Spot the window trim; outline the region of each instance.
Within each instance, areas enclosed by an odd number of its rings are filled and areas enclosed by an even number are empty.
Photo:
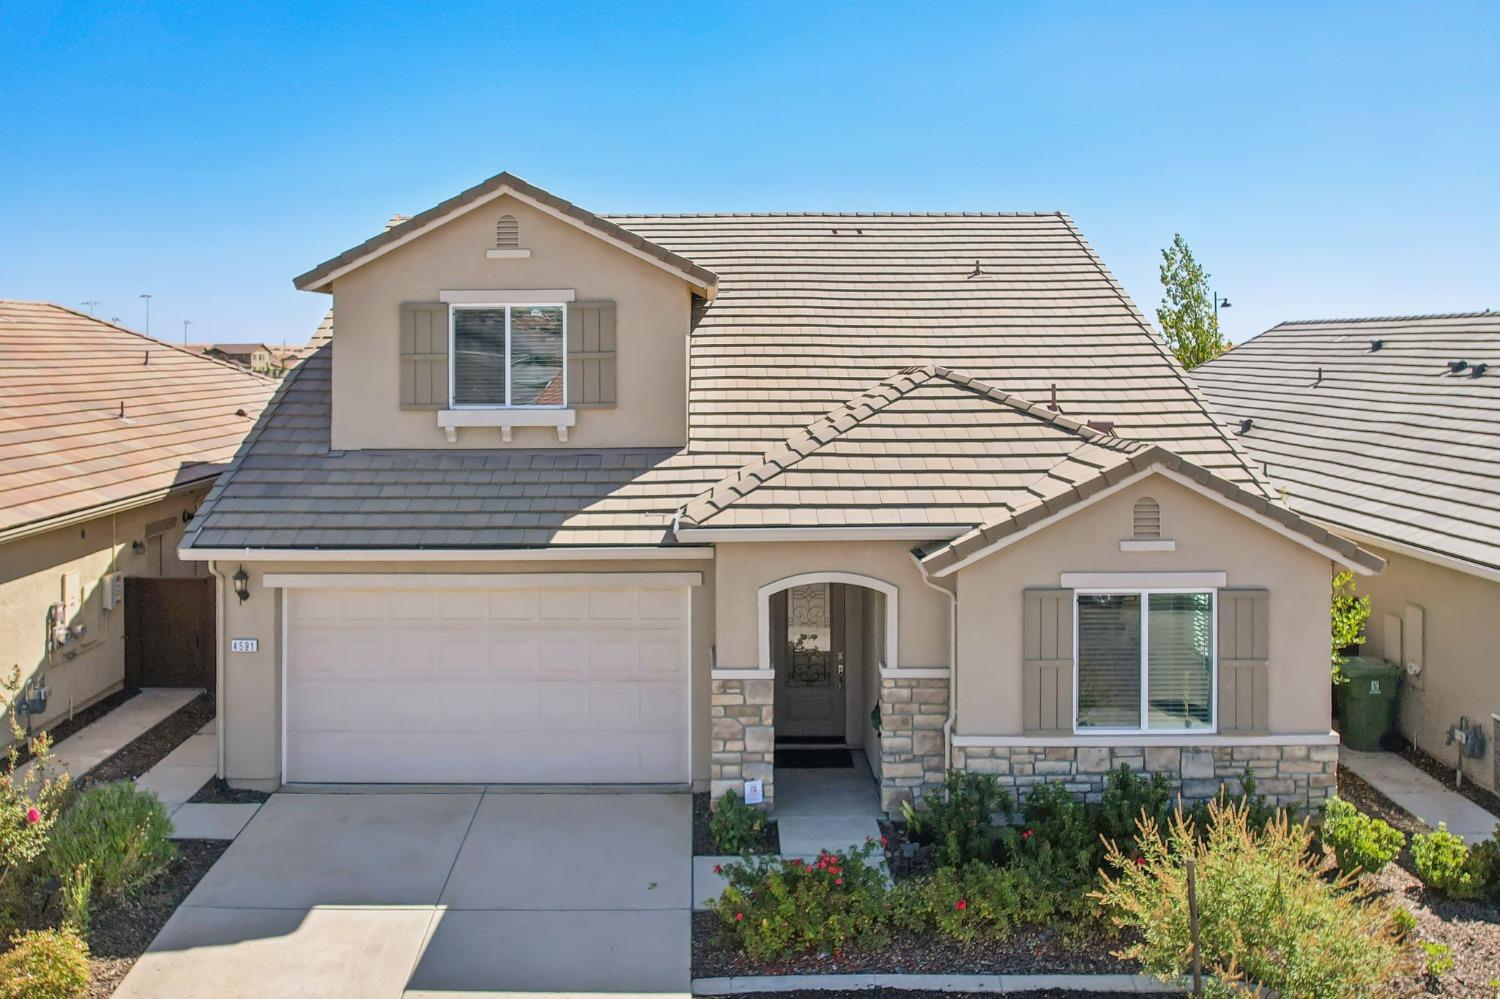
[[[1215,735],[1219,734],[1218,674],[1218,587],[1193,586],[1179,587],[1149,587],[1115,586],[1080,588],[1073,589],[1073,689],[1072,730],[1075,735],[1127,735],[1156,736],[1176,734]],[[1203,594],[1210,595],[1210,700],[1211,724],[1201,729],[1150,729],[1149,724],[1149,596],[1153,594]],[[1136,727],[1092,727],[1085,729],[1079,728],[1080,670],[1081,647],[1079,643],[1080,616],[1077,601],[1083,596],[1125,596],[1136,595],[1141,598],[1140,726]]]
[[[556,411],[567,410],[569,406],[568,367],[568,303],[563,301],[549,302],[455,302],[449,303],[448,368],[448,380],[449,386],[448,409],[458,411]],[[561,342],[562,401],[555,405],[514,405],[510,402],[512,390],[511,375],[511,310],[517,308],[557,308],[562,315]],[[457,387],[456,376],[456,316],[461,311],[492,311],[505,309],[504,369],[505,403],[457,403],[456,398]]]

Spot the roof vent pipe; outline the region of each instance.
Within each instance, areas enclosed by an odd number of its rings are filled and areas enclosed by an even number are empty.
[[[1448,362],[1448,369],[1453,373],[1458,373],[1464,371],[1468,366],[1467,361],[1459,359]]]
[[[1058,404],[1056,383],[1052,383],[1050,387],[1050,401],[1048,408],[1054,412],[1061,412]]]
[[[1320,385],[1323,378],[1323,368],[1319,367],[1317,370],[1314,386]]]
[[[1487,371],[1488,365],[1484,363],[1474,365],[1471,369],[1471,376],[1475,378],[1481,377]]]
[[[1372,352],[1381,350],[1383,346],[1383,340],[1379,339],[1372,339],[1370,342],[1370,349]]]

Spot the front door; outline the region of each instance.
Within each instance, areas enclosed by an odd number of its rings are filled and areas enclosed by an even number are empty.
[[[774,596],[772,614],[774,667],[776,675],[775,727],[778,738],[845,739],[845,699],[844,584],[814,583],[792,587]]]

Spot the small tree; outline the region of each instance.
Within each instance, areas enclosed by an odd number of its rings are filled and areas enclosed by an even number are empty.
[[[1347,661],[1341,650],[1351,645],[1360,644],[1366,641],[1365,626],[1371,614],[1370,597],[1356,594],[1353,572],[1345,569],[1334,575],[1332,583],[1331,622],[1331,659],[1334,683],[1344,682],[1341,666]]]
[[[1162,251],[1160,278],[1165,290],[1163,299],[1157,310],[1158,323],[1171,350],[1185,368],[1191,369],[1212,359],[1229,348],[1220,331],[1217,317],[1214,313],[1208,282],[1209,275],[1196,260],[1181,234],[1175,234],[1172,245]]]

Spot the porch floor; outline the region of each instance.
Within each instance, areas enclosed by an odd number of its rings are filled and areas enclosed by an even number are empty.
[[[860,845],[868,838],[879,839],[881,834],[878,822],[881,815],[878,787],[862,750],[856,748],[853,752],[854,768],[777,768],[774,775],[775,796],[774,815],[779,827],[781,856],[814,859],[822,850],[837,851]]]

